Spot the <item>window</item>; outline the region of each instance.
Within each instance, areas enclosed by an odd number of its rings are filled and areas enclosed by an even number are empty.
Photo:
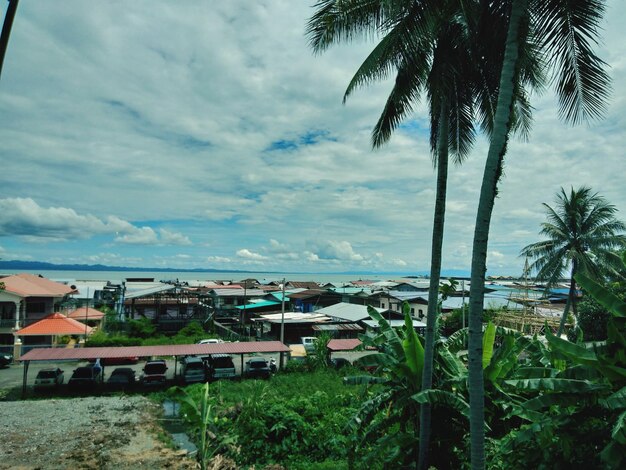
[[[381,308],[385,308],[385,304],[383,303],[381,303]]]
[[[412,307],[411,310],[411,314],[415,314],[415,308]]]

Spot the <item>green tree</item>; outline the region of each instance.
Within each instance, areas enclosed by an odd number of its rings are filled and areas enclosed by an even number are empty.
[[[520,254],[534,260],[530,267],[537,272],[537,279],[547,282],[548,288],[557,284],[565,275],[569,274],[569,293],[557,335],[561,336],[570,307],[577,318],[576,291],[575,275],[580,272],[597,279],[601,277],[601,271],[616,272],[621,267],[621,260],[614,250],[626,247],[626,236],[619,233],[625,230],[626,226],[615,218],[617,209],[596,193],[592,193],[590,188],[583,187],[576,189],[572,188],[568,195],[562,187],[557,197],[556,206],[552,207],[544,203],[547,213],[547,222],[542,223],[541,234],[545,236],[546,240],[527,245]]]
[[[604,12],[604,0],[563,1],[559,0],[510,0],[506,2],[487,2],[494,4],[505,4],[508,11],[508,32],[505,44],[493,129],[483,175],[475,224],[472,252],[469,327],[469,377],[471,413],[470,426],[472,457],[472,469],[485,468],[484,439],[484,386],[482,368],[482,313],[484,300],[486,265],[489,231],[498,182],[502,174],[508,139],[514,122],[514,99],[520,83],[519,77],[523,72],[523,62],[529,56],[540,57],[553,73],[553,80],[559,100],[561,118],[573,123],[586,119],[599,117],[603,114],[610,81],[604,69],[604,62],[595,55],[593,48],[599,35],[599,24]]]

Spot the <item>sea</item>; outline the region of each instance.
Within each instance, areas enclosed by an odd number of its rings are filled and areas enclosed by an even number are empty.
[[[208,281],[227,280],[235,282],[251,278],[263,281],[314,281],[322,284],[326,283],[343,284],[352,281],[367,280],[381,281],[407,279],[407,273],[350,274],[342,273],[288,273],[266,272],[203,272],[173,271],[79,271],[61,270],[20,270],[20,271],[42,276],[55,281],[87,281],[91,280],[122,281],[129,278],[148,278],[157,281]]]

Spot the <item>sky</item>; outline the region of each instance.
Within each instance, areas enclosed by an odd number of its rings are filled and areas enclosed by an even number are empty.
[[[314,12],[313,1],[121,1],[91,2],[68,0],[62,2],[20,1],[0,80],[0,259],[155,268],[201,268],[288,272],[374,272],[413,273],[429,271],[435,178],[429,146],[429,118],[422,101],[383,148],[372,150],[369,138],[393,83],[389,80],[358,90],[342,105],[343,94],[350,79],[376,42],[360,39],[314,55],[305,36],[306,22]],[[552,87],[531,98],[535,121],[528,141],[511,139],[492,219],[487,274],[521,275],[525,261],[518,256],[523,246],[540,240],[540,223],[545,220],[544,202],[552,205],[559,189],[587,185],[617,207],[619,219],[626,220],[626,193],[624,165],[626,101],[626,44],[622,30],[626,20],[626,1],[608,0],[599,55],[608,65],[614,85],[605,119],[573,127],[560,121]],[[474,222],[488,141],[481,135],[463,166],[450,166],[443,270],[469,271]],[[0,2],[2,19],[8,2]]]

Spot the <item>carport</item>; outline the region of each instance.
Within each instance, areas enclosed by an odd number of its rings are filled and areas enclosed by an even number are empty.
[[[208,344],[169,345],[147,346],[115,347],[73,348],[43,348],[33,349],[22,356],[20,359],[24,364],[22,394],[24,398],[26,391],[27,377],[30,361],[88,360],[93,359],[121,359],[131,357],[154,357],[173,356],[175,360],[175,372],[177,365],[178,356],[223,354],[240,355],[241,363],[241,370],[243,370],[245,354],[268,353],[287,353],[291,350],[280,341],[263,341],[261,342],[243,342]]]

